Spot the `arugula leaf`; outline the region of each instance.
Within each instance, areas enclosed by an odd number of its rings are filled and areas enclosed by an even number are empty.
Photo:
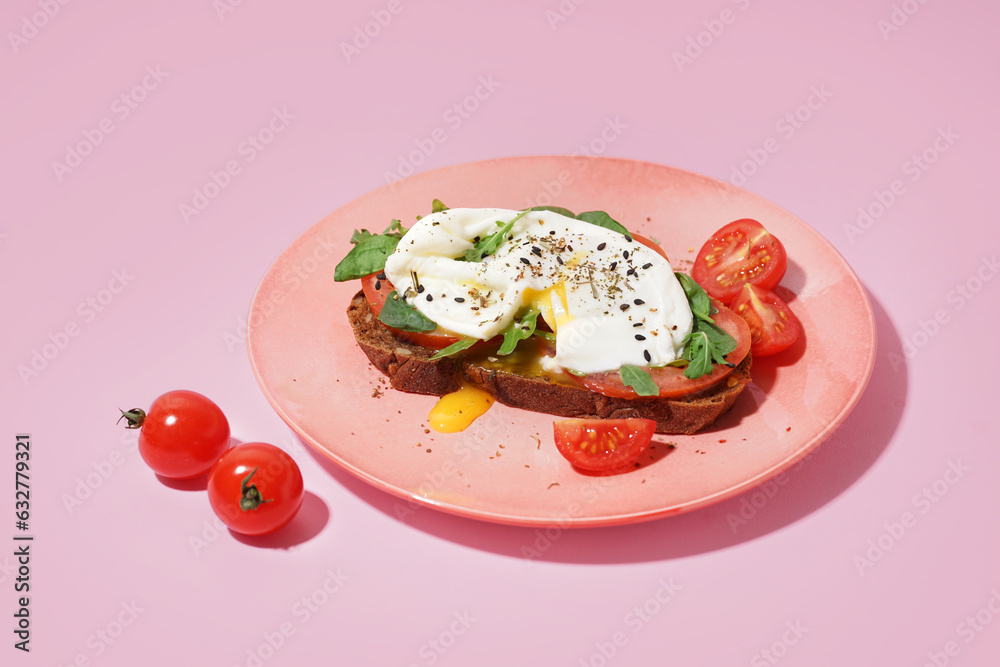
[[[359,230],[354,230],[354,231],[350,239],[350,243],[355,245],[364,240],[373,236],[373,234],[366,229]]]
[[[524,314],[520,319],[515,319],[503,332],[504,340],[497,352],[498,355],[507,355],[513,352],[517,344],[522,340],[529,338],[535,331],[537,321],[540,311],[535,309],[531,309]]]
[[[735,339],[715,324],[696,318],[694,324],[692,332],[685,338],[682,356],[690,362],[684,372],[684,376],[690,379],[694,379],[713,372],[713,363],[732,365],[723,357],[737,348]]]
[[[356,243],[351,250],[335,268],[334,281],[341,282],[361,278],[384,269],[386,260],[395,249],[401,238],[394,235],[371,235],[366,229],[352,235],[352,242]]]
[[[435,198],[432,203],[432,213],[437,213],[448,210],[448,207],[444,204],[440,200]]]
[[[711,316],[716,311],[712,305],[708,295],[702,287],[692,278],[686,274],[679,272],[674,272],[685,293],[689,302],[693,315],[698,319],[709,323],[713,323]]]
[[[652,379],[648,371],[640,367],[632,365],[623,365],[620,369],[620,375],[623,383],[628,386],[632,387],[638,396],[658,396],[660,392],[658,386]]]
[[[407,304],[403,298],[394,290],[388,296],[378,317],[380,321],[388,326],[406,331],[417,332],[433,331],[438,326],[411,305]]]
[[[486,256],[494,254],[498,249],[516,222],[530,211],[524,210],[516,216],[506,223],[496,223],[502,226],[500,230],[483,238],[476,242],[472,248],[465,250],[463,257],[465,261],[479,262]]]
[[[430,357],[430,360],[435,360],[453,355],[466,349],[467,349],[479,341],[475,338],[464,338],[438,351]]]
[[[382,233],[385,235],[393,236],[400,240],[405,235],[408,229],[402,226],[400,221],[397,219],[393,219],[390,224]]]
[[[632,237],[628,230],[604,211],[591,211],[578,214],[576,218],[583,221],[621,233],[631,242]]]
[[[536,206],[527,210],[531,211],[547,211],[552,212],[571,218],[576,218],[575,214],[567,209],[555,206]]]

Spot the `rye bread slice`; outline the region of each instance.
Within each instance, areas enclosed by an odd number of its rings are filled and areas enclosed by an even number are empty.
[[[658,434],[692,434],[711,424],[729,409],[750,379],[751,358],[750,354],[718,385],[697,394],[676,398],[646,398],[632,399],[608,397],[578,386],[556,383],[545,377],[528,377],[509,372],[486,369],[469,363],[458,357],[430,360],[435,351],[396,338],[376,317],[361,291],[351,301],[347,311],[357,342],[372,363],[389,378],[391,386],[397,390],[419,394],[442,395],[455,391],[461,386],[462,379],[485,390],[499,402],[513,407],[570,418],[648,418],[656,421]]]

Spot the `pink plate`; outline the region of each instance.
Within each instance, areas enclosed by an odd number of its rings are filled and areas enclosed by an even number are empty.
[[[473,518],[518,525],[594,526],[627,523],[672,515],[718,502],[756,486],[802,459],[840,425],[858,401],[869,378],[875,358],[875,327],[871,306],[855,274],[832,246],[804,222],[757,196],[718,181],[660,165],[619,159],[544,156],[498,159],[443,168],[416,175],[367,194],[332,213],[299,237],[278,257],[258,287],[249,313],[248,340],[251,363],[264,393],[282,418],[312,446],[358,477],[409,502]],[[790,268],[778,289],[802,322],[805,338],[780,355],[754,360],[753,382],[717,425],[694,436],[658,436],[639,468],[611,476],[586,475],[574,470],[554,448],[552,416],[496,405],[465,432],[445,435],[427,431],[427,415],[436,398],[392,391],[356,345],[344,311],[360,283],[334,283],[334,267],[350,248],[348,240],[355,227],[381,231],[395,217],[408,226],[418,215],[429,213],[433,197],[453,207],[502,207],[516,209],[547,203],[578,211],[603,209],[635,232],[660,239],[676,269],[687,270],[704,241],[721,225],[744,216],[758,219],[787,246]]]

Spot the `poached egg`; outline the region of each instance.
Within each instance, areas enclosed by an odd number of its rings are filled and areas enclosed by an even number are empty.
[[[479,261],[466,261],[463,254],[522,212],[496,208],[456,208],[423,217],[410,228],[386,262],[385,273],[403,299],[449,334],[486,340],[497,336],[530,309],[535,309],[555,335],[555,354],[541,359],[544,369],[554,371],[565,369],[579,373],[614,371],[625,365],[658,366],[677,360],[693,324],[688,300],[668,261],[656,251],[614,230],[549,211],[529,211],[517,220],[495,252]]]

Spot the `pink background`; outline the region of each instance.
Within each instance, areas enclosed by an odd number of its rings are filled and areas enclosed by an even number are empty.
[[[993,664],[1000,655],[1000,590],[995,388],[980,370],[996,361],[998,231],[990,208],[1000,139],[996,122],[999,9],[990,3],[842,2],[831,6],[790,2],[413,1],[329,3],[199,2],[145,4],[16,0],[3,5],[0,256],[4,309],[1,466],[13,471],[15,434],[32,434],[31,654],[14,650],[13,472],[0,499],[0,606],[3,664],[60,665],[546,664],[691,665]],[[879,330],[879,352],[868,392],[840,430],[768,495],[758,490],[691,514],[627,527],[550,532],[485,524],[424,509],[399,517],[398,502],[313,455],[271,409],[255,382],[241,337],[247,308],[260,277],[284,247],[325,214],[386,183],[387,174],[515,155],[576,153],[582,151],[672,165],[741,185],[791,211],[816,228],[846,257],[870,292]],[[115,422],[118,408],[146,405],[165,390],[184,387],[210,394],[228,415],[236,440],[266,440],[286,448],[301,465],[309,494],[302,514],[288,530],[268,540],[248,540],[215,528],[203,490],[158,482]],[[180,211],[231,161],[234,174],[196,216]],[[279,131],[261,151],[242,144],[272,121]],[[449,110],[480,91],[464,118]],[[65,170],[68,145],[88,153]]]

